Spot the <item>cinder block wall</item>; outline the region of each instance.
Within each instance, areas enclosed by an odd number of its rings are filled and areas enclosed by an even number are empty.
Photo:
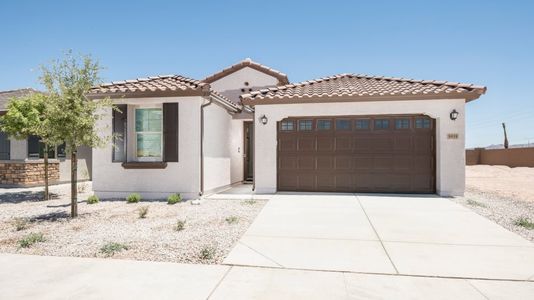
[[[534,167],[534,146],[529,148],[494,149],[487,149],[477,148],[473,150],[466,150],[466,165],[472,165],[480,164],[489,165],[505,165],[511,167]]]

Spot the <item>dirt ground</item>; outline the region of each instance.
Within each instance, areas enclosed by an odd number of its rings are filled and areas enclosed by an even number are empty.
[[[534,222],[534,168],[511,168],[503,166],[475,165],[477,166],[466,166],[466,189],[464,197],[454,197],[452,200],[465,206],[510,230],[534,242],[534,230],[517,224],[518,220],[524,219]]]
[[[466,167],[466,190],[474,192],[478,191],[486,193],[490,193],[500,197],[534,203],[534,168],[522,167],[512,168],[505,166],[474,165]]]

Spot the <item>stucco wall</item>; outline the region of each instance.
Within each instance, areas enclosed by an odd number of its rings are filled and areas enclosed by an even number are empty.
[[[465,109],[465,101],[461,99],[453,99],[449,100],[427,100],[399,101],[355,102],[292,104],[270,105],[259,105],[255,107],[256,122],[255,127],[255,154],[258,159],[255,160],[255,188],[258,193],[271,193],[277,191],[277,169],[276,165],[277,147],[277,122],[287,117],[308,116],[370,115],[375,114],[425,114],[436,119],[436,183],[437,193],[444,196],[463,195],[465,187]],[[451,121],[449,115],[453,108],[460,112],[457,121]],[[257,118],[262,115],[267,115],[268,121],[267,125],[262,125]],[[448,133],[458,134],[458,139],[448,139]]]
[[[245,88],[247,93],[250,88],[256,90],[268,86],[273,86],[277,85],[278,81],[276,78],[256,70],[249,67],[246,67],[228,75],[210,84],[213,90],[219,92],[233,101],[239,101],[239,95],[244,94],[240,89]],[[248,82],[248,87],[243,83]]]
[[[10,160],[24,160],[27,158],[28,148],[28,144],[26,139],[19,140],[15,139],[10,139]]]
[[[77,172],[78,180],[83,181],[91,179],[92,171],[92,149],[89,147],[79,147],[77,154],[77,162],[78,160]],[[59,182],[70,182],[70,178],[71,160],[69,159],[70,155],[67,153],[67,158],[63,159],[59,159],[59,171],[60,175]]]
[[[181,193],[185,199],[197,198],[200,191],[200,109],[203,97],[170,97],[164,98],[123,99],[116,104],[128,104],[132,105],[141,103],[152,104],[160,104],[166,102],[179,102],[179,162],[168,162],[166,169],[124,169],[120,163],[112,163],[112,148],[111,144],[103,148],[93,150],[93,189],[98,196],[104,198],[122,198],[133,192],[138,192],[146,199],[161,199],[172,193]],[[104,119],[98,123],[102,137],[111,135],[111,110],[108,110]],[[134,121],[129,115],[129,122]]]
[[[231,184],[231,165],[230,142],[232,116],[222,107],[214,103],[204,109],[204,160],[204,191],[209,191]]]

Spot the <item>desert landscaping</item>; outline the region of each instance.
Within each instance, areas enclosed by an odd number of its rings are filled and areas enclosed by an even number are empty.
[[[157,201],[141,201],[137,203],[127,203],[125,199],[105,200],[95,204],[88,204],[86,200],[90,194],[91,187],[89,183],[81,183],[81,190],[79,208],[80,216],[72,220],[69,215],[69,185],[52,186],[51,191],[54,195],[54,199],[47,201],[40,201],[42,188],[18,189],[13,190],[5,189],[0,194],[0,252],[54,256],[97,257],[108,257],[138,260],[212,264],[220,263],[247,228],[266,202],[259,200],[203,200],[197,205],[192,205],[190,200],[170,205],[165,200]]]
[[[511,168],[507,166],[474,165],[466,167],[466,189],[464,197],[459,197],[453,198],[453,200],[492,220],[511,231],[515,232],[528,239],[534,242],[534,228],[530,228],[527,224],[520,225],[520,220],[534,222],[534,168],[522,167]]]

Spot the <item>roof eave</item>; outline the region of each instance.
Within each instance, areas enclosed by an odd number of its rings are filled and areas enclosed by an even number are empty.
[[[253,106],[258,105],[281,104],[312,103],[352,102],[363,102],[386,101],[398,101],[421,100],[459,99],[463,99],[467,102],[477,99],[483,94],[485,93],[485,88],[481,93],[477,92],[472,92],[453,94],[449,93],[420,95],[395,95],[373,96],[352,96],[348,95],[334,96],[327,95],[319,96],[314,95],[310,96],[291,97],[267,97],[259,99],[255,99],[250,97],[241,98],[241,102],[245,105]]]
[[[184,90],[180,89],[175,90],[157,91],[146,91],[124,92],[115,92],[93,93],[87,93],[86,97],[91,100],[95,99],[112,98],[110,99],[133,98],[143,98],[166,97],[173,97],[196,96],[209,96],[209,90],[201,89],[188,89]]]

